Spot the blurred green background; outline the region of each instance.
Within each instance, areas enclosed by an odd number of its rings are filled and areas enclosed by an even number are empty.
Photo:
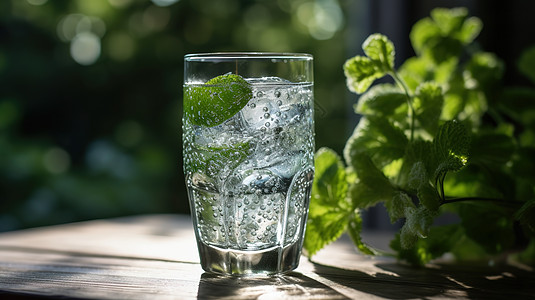
[[[398,63],[412,55],[408,35],[411,26],[435,7],[467,6],[473,15],[479,16],[485,24],[480,40],[486,50],[494,51],[508,63],[526,46],[533,42],[533,18],[529,16],[535,6],[527,1],[509,1],[506,5],[492,1],[364,0],[120,0],[8,0],[0,2],[0,231],[98,218],[147,213],[189,213],[182,170],[181,123],[182,105],[183,56],[187,53],[229,51],[307,52],[315,56],[316,147],[328,146],[340,153],[358,119],[351,110],[358,96],[347,93],[342,67],[346,59],[360,53],[360,46],[369,33],[378,32],[388,35],[396,45]],[[508,72],[507,79],[516,80],[514,72]]]

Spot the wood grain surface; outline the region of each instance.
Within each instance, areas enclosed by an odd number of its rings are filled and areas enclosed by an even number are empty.
[[[434,264],[424,268],[414,268],[385,257],[369,257],[358,254],[348,239],[343,238],[320,251],[311,261],[302,256],[298,270],[282,276],[264,277],[225,277],[204,273],[200,267],[190,216],[173,215],[149,215],[124,218],[91,221],[11,232],[0,234],[0,299],[53,298],[98,299],[508,299],[535,299],[535,274],[529,266],[507,265],[495,266]],[[367,233],[364,238],[381,245],[386,244],[384,233]]]

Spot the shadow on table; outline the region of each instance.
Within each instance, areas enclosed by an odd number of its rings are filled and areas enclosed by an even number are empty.
[[[417,298],[424,299],[429,297],[438,296],[449,298],[489,299],[535,299],[535,273],[512,267],[490,267],[463,265],[436,265],[424,268],[411,267],[397,263],[380,263],[376,264],[377,269],[385,271],[371,275],[367,273],[355,270],[350,270],[314,263],[314,272],[324,278],[360,292],[390,299],[412,299]]]
[[[202,299],[260,299],[264,297],[268,299],[348,299],[348,298],[329,287],[298,272],[291,272],[283,276],[263,277],[231,277],[214,275],[206,273],[202,274],[200,279],[197,298]]]

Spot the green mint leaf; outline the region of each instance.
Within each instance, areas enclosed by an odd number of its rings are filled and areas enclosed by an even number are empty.
[[[434,136],[438,129],[440,117],[441,116],[444,99],[441,87],[437,84],[433,82],[425,82],[420,84],[416,90],[416,96],[413,103],[413,106],[415,110],[417,119],[425,130],[430,134]]]
[[[346,229],[349,215],[352,211],[347,199],[347,190],[348,186],[346,176],[346,172],[340,157],[333,150],[326,148],[320,148],[315,155],[315,176],[312,187],[308,218],[305,237],[304,246],[309,256],[313,255],[327,244],[337,239]]]
[[[349,213],[345,211],[341,211],[332,209],[325,212],[319,216],[313,217],[309,216],[307,223],[304,245],[308,257],[311,257],[328,244],[339,238],[346,229],[348,222],[348,217]]]
[[[196,150],[191,152],[190,162],[188,165],[188,171],[195,172],[200,172],[205,175],[212,176],[219,173],[224,168],[233,168],[243,161],[248,155],[250,148],[249,143],[240,143],[235,145],[215,146],[206,146],[198,147]]]
[[[476,39],[476,38],[480,33],[483,27],[483,23],[482,22],[479,18],[475,17],[466,18],[462,26],[461,30],[458,31],[456,35],[465,45],[470,43]]]
[[[492,53],[480,52],[473,55],[466,66],[464,75],[465,85],[471,88],[478,88],[484,91],[493,92],[495,88],[502,77],[505,69],[504,64],[496,55]]]
[[[391,116],[399,109],[399,107],[406,103],[407,99],[405,94],[399,87],[389,84],[379,84],[372,87],[359,98],[358,102],[355,106],[355,112],[359,114],[368,115]],[[406,118],[406,106],[405,109],[400,112]]]
[[[430,179],[429,177],[435,172],[436,166],[433,150],[433,144],[429,141],[425,141],[420,139],[416,139],[409,143],[408,144],[403,159],[403,164],[398,174],[397,183],[401,186],[406,186],[414,190],[416,190],[423,181]],[[413,170],[415,165],[419,165],[425,167],[425,173],[416,173],[411,175],[411,172],[417,172]],[[417,176],[418,180],[414,181],[416,178],[410,176]],[[424,171],[417,171],[422,172]],[[419,176],[426,176],[422,177]]]
[[[354,206],[360,208],[364,208],[372,206],[381,201],[388,201],[394,196],[394,189],[389,180],[374,164],[368,155],[361,153],[352,157],[352,166],[357,175],[359,181],[355,184],[351,184],[349,192]]]
[[[406,207],[404,213],[406,217],[406,221],[402,228],[401,233],[401,247],[404,249],[408,249],[414,246],[418,238],[425,238],[428,236],[430,227],[432,223],[434,217],[436,213],[429,210],[423,206],[420,206],[416,208]]]
[[[399,219],[405,217],[405,209],[408,207],[415,209],[416,208],[410,197],[405,193],[400,191],[396,191],[393,196],[391,200],[385,202],[385,206],[389,215],[391,223],[395,223]]]
[[[437,165],[434,175],[435,178],[444,172],[453,171],[458,171],[467,164],[469,156],[470,140],[470,135],[464,126],[460,123],[454,120],[445,123],[440,127],[433,141],[433,151],[436,159]]]
[[[417,54],[423,54],[426,47],[431,41],[441,36],[441,30],[434,21],[429,18],[425,18],[420,20],[414,24],[410,33],[410,38],[412,45],[414,49]]]
[[[417,189],[424,184],[428,183],[429,181],[425,165],[422,161],[417,161],[419,162],[414,163],[409,174],[408,186],[413,189]]]
[[[345,204],[347,196],[347,181],[345,168],[341,159],[334,151],[328,148],[320,148],[315,155],[315,176],[312,188],[312,201],[311,205],[319,204],[323,205],[342,206]]]
[[[393,43],[385,36],[381,34],[371,34],[365,41],[362,46],[364,52],[372,61],[376,62],[379,67],[382,71],[386,73],[392,71],[394,68],[395,53],[395,49]]]
[[[421,204],[428,210],[432,212],[434,212],[438,211],[440,204],[440,197],[435,187],[434,187],[428,182],[427,182],[423,184],[417,189],[417,196]]]
[[[405,153],[405,148],[409,140],[401,129],[390,122],[386,118],[375,116],[368,116],[362,118],[344,147],[344,157],[349,166],[354,167],[353,158],[357,155],[363,153],[368,154],[380,169],[397,159],[402,158]]]
[[[418,240],[418,238],[417,234],[413,231],[412,231],[410,227],[406,225],[404,225],[401,230],[400,233],[400,241],[401,249],[409,249],[413,248]]]
[[[375,80],[384,76],[385,72],[378,67],[377,63],[371,60],[370,58],[362,56],[355,56],[345,62],[344,67],[344,73],[346,77],[347,86],[349,90],[355,93],[360,94],[365,92],[371,85]]]
[[[426,168],[423,162],[419,161],[414,164],[410,172],[409,177],[408,186],[413,189],[417,189],[417,196],[421,204],[430,211],[437,211],[440,205],[440,197],[437,191],[429,182],[429,177],[428,179]]]
[[[517,65],[518,69],[534,83],[535,83],[535,46],[527,49],[522,53],[519,60],[518,61]]]
[[[398,71],[399,76],[404,80],[410,91],[416,91],[417,87],[423,82],[432,81],[442,85],[450,85],[450,79],[456,74],[455,70],[458,66],[458,59],[452,58],[438,62],[434,62],[429,56],[419,56],[407,59],[401,66]]]
[[[436,8],[431,13],[431,18],[426,18],[419,21],[413,26],[410,34],[410,38],[416,53],[433,58],[433,61],[437,64],[455,57],[459,56],[464,46],[471,42],[479,33],[481,29],[481,22],[476,18],[467,19],[467,10],[463,8],[446,9],[442,8]]]
[[[431,17],[440,30],[443,35],[449,35],[456,34],[462,29],[464,22],[468,15],[468,9],[461,7],[459,8],[448,9],[446,8],[436,8],[431,11]]]
[[[348,193],[353,203],[356,208],[363,209],[374,206],[378,203],[385,200],[382,196],[377,194],[375,190],[362,182],[356,182],[358,183],[353,183],[349,185]]]
[[[361,237],[362,227],[362,220],[358,211],[356,211],[350,214],[347,228],[347,231],[350,237],[359,250],[364,254],[373,255],[377,254],[377,252],[362,241]]]
[[[240,76],[233,74],[226,74],[214,78],[210,80],[203,85],[186,87],[184,90],[184,114],[191,120],[192,124],[197,125],[210,127],[217,126],[233,116],[243,108],[249,101],[252,97],[252,90],[251,85]]]

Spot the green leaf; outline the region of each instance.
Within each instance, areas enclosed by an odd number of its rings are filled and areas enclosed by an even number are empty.
[[[394,196],[394,189],[387,177],[377,168],[369,157],[363,153],[355,155],[352,159],[353,167],[358,177],[359,182],[350,186],[350,195],[355,207],[362,208],[372,206],[381,201],[388,201]]]
[[[353,212],[355,213],[350,214],[347,229],[349,235],[353,242],[362,253],[370,255],[375,255],[377,251],[375,251],[365,243],[361,240],[362,224],[362,220],[358,211]]]
[[[405,193],[400,191],[396,191],[393,196],[391,200],[385,202],[385,206],[389,215],[391,223],[395,222],[399,219],[405,217],[405,209],[409,207],[414,209],[416,208],[410,197]]]
[[[416,96],[414,100],[413,106],[415,110],[417,119],[425,130],[430,134],[434,136],[438,130],[439,122],[442,111],[442,107],[444,100],[441,87],[437,84],[433,82],[424,82],[417,87]]]
[[[431,211],[437,211],[440,205],[440,197],[435,187],[432,186],[429,182],[429,180],[425,166],[423,162],[420,161],[414,164],[409,175],[409,180],[408,185],[412,188],[417,190],[417,196],[421,204]]]
[[[408,186],[413,189],[417,189],[424,184],[429,182],[425,165],[422,161],[417,161],[419,162],[414,163],[409,174]]]
[[[418,236],[407,226],[403,226],[400,232],[400,241],[401,249],[409,249],[413,248],[418,240]]]
[[[465,20],[461,29],[456,34],[456,35],[464,44],[468,44],[475,40],[476,38],[480,33],[483,27],[483,23],[482,22],[479,18],[475,17],[471,17],[466,19]]]
[[[309,256],[313,255],[319,250],[329,243],[337,239],[346,229],[349,215],[352,211],[347,199],[347,190],[348,186],[345,169],[340,158],[333,150],[326,148],[320,148],[315,155],[315,178],[313,182],[309,210],[304,246],[307,251]]]
[[[313,215],[313,206],[317,204],[335,206],[343,206],[347,197],[347,184],[345,168],[341,159],[334,151],[328,148],[321,148],[316,152],[315,159],[315,177],[314,179],[311,193],[312,197],[311,203]]]
[[[423,184],[417,189],[417,195],[420,202],[427,210],[434,212],[438,211],[440,204],[440,197],[435,187],[434,187],[428,182],[427,182]]]
[[[425,141],[420,139],[416,139],[409,143],[408,144],[403,159],[403,164],[399,173],[397,183],[401,186],[407,186],[413,189],[417,189],[419,185],[424,179],[418,179],[421,181],[410,183],[416,178],[411,178],[411,173],[413,170],[415,164],[421,163],[425,168],[425,177],[427,178],[435,172],[436,166],[433,153],[433,147],[431,141]],[[419,173],[418,176],[422,176],[424,174],[420,175]]]
[[[436,8],[431,11],[431,16],[434,21],[440,29],[441,33],[444,35],[449,35],[456,34],[462,29],[464,21],[468,15],[467,9],[462,7],[449,9],[445,8]],[[462,35],[467,35],[466,33]]]
[[[478,52],[473,55],[466,66],[464,75],[465,85],[469,88],[478,88],[488,93],[494,91],[502,77],[504,72],[504,64],[494,53]]]
[[[239,75],[231,74],[226,74],[214,78],[210,80],[203,85],[197,86],[189,86],[184,89],[184,115],[191,120],[192,124],[203,126],[212,127],[220,124],[233,116],[243,108],[249,101],[252,97],[252,89],[249,83]]]
[[[310,257],[317,253],[321,249],[328,244],[339,238],[346,229],[348,222],[348,217],[349,213],[347,211],[343,211],[331,209],[325,212],[320,216],[308,218],[304,243],[304,247],[307,252],[307,256]]]
[[[438,132],[433,141],[433,151],[437,162],[437,166],[433,177],[435,178],[444,172],[453,171],[458,171],[467,164],[469,156],[470,140],[470,135],[464,126],[460,123],[454,120],[445,123],[439,128]]]
[[[426,45],[431,40],[439,37],[441,33],[440,29],[434,21],[429,18],[425,18],[420,20],[414,24],[410,33],[410,39],[413,47],[417,54],[422,54]]]
[[[353,158],[357,155],[363,153],[368,154],[379,168],[382,168],[395,160],[403,157],[408,140],[405,134],[401,129],[390,122],[385,118],[374,116],[368,116],[362,118],[344,147],[344,158],[349,165],[354,167]]]
[[[378,67],[377,63],[371,60],[370,58],[361,56],[355,56],[345,62],[344,67],[344,73],[346,77],[347,86],[349,90],[355,93],[360,94],[365,92],[377,78],[382,78],[386,73]]]
[[[385,36],[381,34],[372,34],[364,42],[362,47],[365,53],[372,61],[376,62],[379,67],[382,71],[386,73],[392,71],[394,68],[395,53],[395,49],[393,43]]]
[[[233,168],[243,161],[248,155],[250,148],[249,143],[240,143],[234,145],[212,146],[203,146],[197,147],[199,144],[192,144],[196,149],[190,153],[191,157],[187,159],[190,163],[186,164],[187,170],[191,172],[200,172],[211,177],[218,173],[224,168]]]
[[[428,236],[431,225],[435,214],[424,207],[420,206],[416,208],[410,207],[406,207],[405,210],[406,221],[401,230],[400,239],[400,243],[401,249],[409,249],[414,247],[419,238],[425,238]]]
[[[451,58],[459,56],[464,46],[471,42],[479,33],[482,27],[479,19],[475,18],[467,19],[467,10],[464,8],[447,9],[443,8],[436,8],[431,13],[431,18],[426,18],[419,21],[413,26],[410,35],[410,39],[417,54],[432,57],[434,62],[438,64]]]
[[[518,69],[534,83],[535,83],[535,46],[534,46],[525,50],[521,55],[519,60],[518,61],[517,65]]]
[[[419,206],[415,209],[408,206],[405,210],[406,221],[404,226],[408,227],[409,232],[415,235],[420,238],[425,238],[428,236],[430,227],[432,224],[433,219],[437,212],[430,211],[425,206]]]
[[[360,114],[369,115],[390,116],[394,114],[398,108],[407,102],[407,97],[403,91],[399,87],[389,84],[378,84],[371,88],[360,97],[358,102],[355,106],[355,112]],[[406,112],[402,113],[406,116]]]

